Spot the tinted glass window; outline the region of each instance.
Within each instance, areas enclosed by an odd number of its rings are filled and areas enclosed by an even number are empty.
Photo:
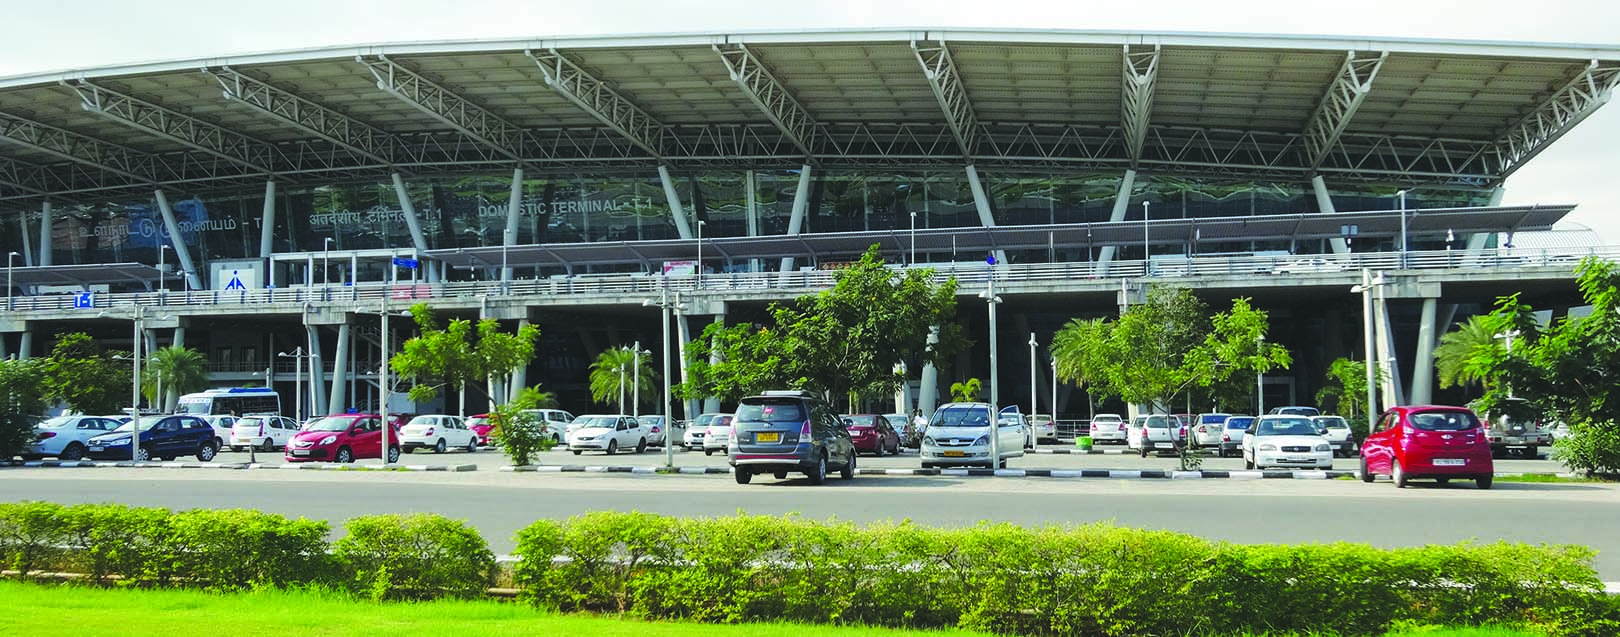
[[[736,420],[750,422],[797,423],[806,420],[807,416],[799,400],[788,398],[751,398],[744,401],[739,407],[735,415]]]
[[[877,417],[872,415],[854,415],[850,416],[846,416],[851,422],[849,426],[856,427],[874,427]]]
[[[1408,419],[1412,426],[1418,429],[1428,431],[1458,431],[1479,428],[1479,423],[1471,412],[1424,412],[1410,414]]]
[[[1226,428],[1239,430],[1246,429],[1253,422],[1253,418],[1249,418],[1229,418],[1226,423]]]
[[[929,427],[987,427],[989,423],[989,409],[985,406],[954,406],[941,408],[935,412],[933,419],[929,422]]]
[[[1316,435],[1318,432],[1310,420],[1303,418],[1278,418],[1261,420],[1257,429],[1257,434],[1262,436],[1273,435],[1283,436],[1288,435],[1299,435],[1303,436]]]
[[[593,427],[610,429],[615,428],[617,419],[607,416],[582,416],[574,422],[582,428],[589,428]]]
[[[1322,425],[1329,429],[1344,429],[1348,428],[1348,424],[1343,418],[1337,417],[1319,417],[1312,419],[1317,423]]]

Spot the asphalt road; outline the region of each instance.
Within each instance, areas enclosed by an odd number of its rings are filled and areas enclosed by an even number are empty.
[[[832,517],[859,522],[907,519],[935,526],[963,526],[987,519],[1027,525],[1108,521],[1127,526],[1175,530],[1217,540],[1250,543],[1363,542],[1386,548],[1472,540],[1584,544],[1600,551],[1594,563],[1604,581],[1620,579],[1620,485],[1500,482],[1487,492],[1466,484],[1421,484],[1399,491],[1386,481],[1370,485],[1351,480],[1148,480],[865,476],[816,488],[799,479],[757,479],[752,486],[735,485],[730,476],[599,474],[436,473],[142,469],[9,469],[0,469],[0,500],[46,500],[66,503],[109,502],[180,509],[242,507],[340,522],[353,515],[391,512],[433,512],[467,520],[480,529],[497,553],[511,552],[513,533],[537,518],[561,519],[592,510],[636,510],[670,515],[720,516],[742,511],[760,514],[796,513],[818,520]]]

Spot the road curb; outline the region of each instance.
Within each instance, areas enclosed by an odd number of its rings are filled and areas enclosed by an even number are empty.
[[[44,461],[4,462],[0,466],[24,468],[125,468],[158,469],[291,470],[368,471],[470,472],[479,470],[476,464],[443,465],[410,465],[394,464],[382,466],[328,463],[309,463],[276,465],[235,462],[218,463],[208,462],[166,462],[96,461]]]
[[[960,477],[1157,479],[1289,479],[1324,480],[1358,476],[1355,471],[1271,470],[1264,471],[1254,470],[1237,471],[1217,470],[1181,471],[1174,470],[1052,469],[999,469],[977,468],[941,469],[880,469],[863,468],[856,470],[859,476],[937,476]],[[679,467],[675,468],[589,465],[524,465],[499,467],[498,471],[521,473],[627,473],[657,475],[723,475],[732,473],[730,467]]]

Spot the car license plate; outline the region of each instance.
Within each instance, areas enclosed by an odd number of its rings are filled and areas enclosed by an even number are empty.
[[[1433,463],[1436,466],[1464,466],[1466,463],[1466,459],[1435,459]]]
[[[756,442],[761,443],[776,443],[780,441],[780,432],[760,432],[755,435]]]
[[[1506,440],[1506,444],[1512,445],[1523,444],[1524,441],[1523,438],[1517,437],[1507,437]]]
[[[942,455],[946,457],[961,457],[965,454],[961,451],[950,450],[942,452]]]
[[[92,446],[88,449],[93,452],[100,452],[104,450],[104,447],[100,446]]]
[[[292,456],[309,456],[311,451],[306,450],[296,450],[292,451]]]
[[[1157,443],[1153,446],[1156,448],[1173,448],[1174,445],[1171,443]]]

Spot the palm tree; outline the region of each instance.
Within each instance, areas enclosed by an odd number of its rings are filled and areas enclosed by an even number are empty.
[[[976,402],[983,385],[980,380],[976,378],[970,378],[963,382],[953,383],[950,388],[953,402]]]
[[[644,351],[639,356],[639,379],[636,370],[636,351],[629,347],[619,347],[603,351],[591,366],[589,382],[593,399],[598,403],[606,404],[617,398],[620,413],[632,413],[626,407],[626,396],[639,384],[640,403],[657,402],[660,391],[660,382],[652,367],[650,354]]]
[[[151,403],[159,403],[159,410],[166,414],[173,410],[173,404],[180,395],[206,389],[209,384],[209,373],[207,361],[200,352],[181,346],[170,346],[154,350],[142,371],[142,392]],[[164,396],[156,396],[160,385]]]
[[[1454,330],[1443,335],[1434,351],[1437,379],[1441,388],[1456,386],[1466,387],[1478,384],[1488,388],[1491,381],[1476,368],[1470,368],[1468,361],[1476,350],[1481,347],[1500,348],[1504,346],[1495,338],[1495,326],[1488,316],[1474,316]]]
[[[554,392],[545,392],[540,389],[540,383],[534,386],[522,388],[511,402],[516,409],[554,409],[559,407],[559,403]]]

